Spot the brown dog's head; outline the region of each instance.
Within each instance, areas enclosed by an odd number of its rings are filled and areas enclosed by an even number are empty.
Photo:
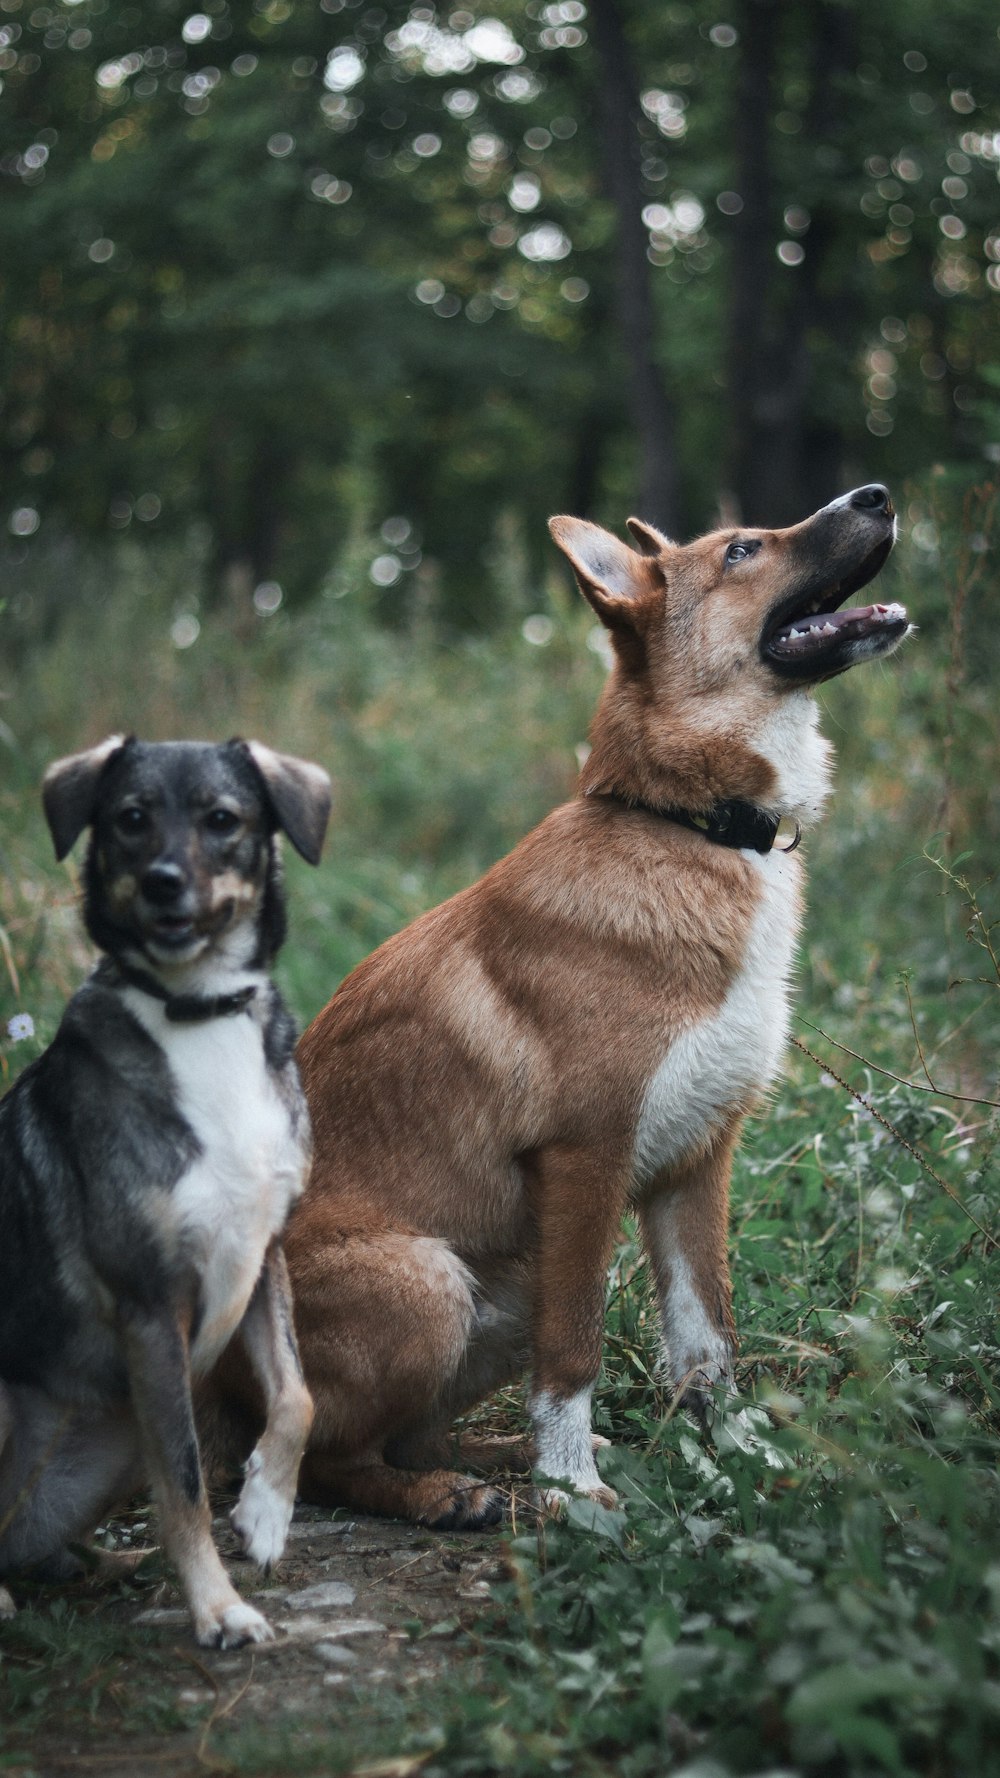
[[[846,494],[798,525],[782,530],[727,527],[680,547],[637,519],[628,521],[637,549],[588,521],[558,516],[549,522],[552,535],[573,566],[582,590],[610,635],[618,658],[593,737],[616,753],[613,776],[620,781],[629,757],[636,782],[645,774],[642,796],[653,796],[652,780],[674,774],[673,794],[687,806],[705,807],[720,796],[767,797],[770,777],[762,757],[775,751],[761,742],[791,692],[804,691],[896,646],[909,628],[906,611],[897,602],[847,607],[844,602],[873,579],[889,556],[895,537],[895,514],[886,488],[873,483]],[[605,788],[604,762],[595,760],[587,788]]]
[[[86,826],[93,830],[84,877],[84,914],[89,933],[100,948],[118,956],[132,955],[165,969],[188,966],[224,945],[231,961],[255,967],[270,961],[285,933],[274,835],[281,829],[308,862],[318,863],[330,806],[329,780],[319,766],[276,753],[258,743],[236,740],[220,745],[191,742],[146,743],[114,736],[93,749],[55,763],[45,775],[43,801],[58,859],[65,855]]]
[[[842,609],[847,599],[875,578],[889,556],[895,537],[895,514],[886,488],[873,483],[843,496],[798,525],[780,531],[747,528],[721,530],[679,547],[639,520],[628,520],[638,551],[590,522],[561,516],[549,521],[552,535],[573,566],[584,594],[625,654],[634,655],[636,638],[655,647],[654,625],[676,632],[675,640],[685,648],[694,635],[702,636],[701,659],[731,654],[740,672],[750,651],[755,650],[762,664],[782,682],[799,686],[815,684],[895,646],[909,628],[904,608],[896,603]]]

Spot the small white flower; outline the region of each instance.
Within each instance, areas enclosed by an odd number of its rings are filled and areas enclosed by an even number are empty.
[[[29,1013],[17,1013],[7,1021],[7,1033],[12,1041],[16,1042],[33,1037],[36,1033],[33,1019]]]

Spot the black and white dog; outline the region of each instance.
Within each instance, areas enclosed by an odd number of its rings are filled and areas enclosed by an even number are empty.
[[[311,1162],[308,1117],[293,1058],[294,1024],[266,972],[284,936],[283,900],[275,836],[280,828],[309,863],[318,863],[329,812],[330,784],[322,769],[251,742],[148,744],[116,737],[50,767],[42,796],[58,859],[89,825],[83,906],[87,929],[104,956],[67,1008],[54,1041],[0,1102],[0,1576],[30,1565],[56,1579],[79,1566],[70,1546],[147,1479],[153,1486],[166,1551],[179,1573],[200,1644],[229,1647],[270,1637],[270,1625],[233,1589],[215,1549],[192,1406],[192,1385],[238,1335],[266,1406],[266,1426],[250,1458],[232,1521],[247,1554],[266,1569],[283,1551],[312,1405],[299,1368],[281,1235]]]

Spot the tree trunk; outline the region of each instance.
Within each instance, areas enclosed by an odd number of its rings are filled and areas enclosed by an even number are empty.
[[[287,454],[282,453],[274,436],[265,432],[263,423],[251,443],[243,430],[221,419],[213,430],[203,464],[202,479],[207,492],[206,508],[213,531],[213,580],[227,589],[231,602],[248,604],[253,588],[273,573],[279,538],[283,491],[292,471]]]
[[[810,229],[805,238],[806,256],[803,295],[803,332],[814,330],[827,341],[840,376],[845,374],[862,329],[862,309],[857,281],[837,280],[834,288],[824,287],[823,273],[842,240],[843,221],[831,202],[814,204]],[[844,115],[843,79],[859,61],[857,13],[829,0],[815,0],[810,24],[813,53],[806,132],[812,152],[837,152],[838,124]],[[841,424],[815,400],[800,417],[801,508],[804,515],[843,491],[845,446]]]
[[[599,101],[604,182],[617,217],[616,315],[627,366],[627,408],[636,437],[639,460],[636,500],[638,516],[671,531],[680,529],[681,519],[674,411],[657,356],[651,265],[647,254],[648,238],[641,214],[644,200],[639,170],[638,89],[616,0],[591,0],[588,12],[599,65]]]
[[[773,273],[772,178],[769,141],[772,80],[776,55],[778,15],[775,0],[743,0],[737,11],[740,58],[734,97],[735,188],[743,203],[733,222],[728,357],[728,387],[731,430],[728,458],[731,495],[741,516],[748,523],[778,522],[778,513],[772,510],[774,489],[766,454],[771,446],[774,358],[769,339],[768,315]]]
[[[846,357],[856,330],[856,306],[849,288],[839,288],[835,295],[823,292],[824,261],[838,241],[838,219],[830,206],[815,205],[803,243],[806,258],[799,266],[779,267],[776,257],[780,195],[774,189],[769,140],[781,26],[794,23],[778,0],[742,0],[739,17],[741,59],[735,98],[736,186],[744,205],[734,223],[728,363],[732,432],[728,456],[730,483],[735,506],[747,523],[787,525],[837,493],[843,446],[839,427],[813,407],[814,376],[809,341],[821,334],[843,350],[835,358]],[[835,154],[838,133],[839,77],[854,64],[855,18],[830,0],[812,0],[807,23],[811,47],[810,94],[800,144],[807,170],[818,150]]]

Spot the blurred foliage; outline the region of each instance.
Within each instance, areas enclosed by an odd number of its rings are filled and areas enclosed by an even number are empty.
[[[56,1013],[86,961],[73,912],[73,865],[51,862],[36,788],[50,759],[121,731],[148,737],[256,735],[272,745],[320,760],[333,774],[336,801],[326,858],[318,874],[290,859],[294,943],[282,964],[299,1016],[312,1017],[341,976],[402,923],[473,879],[570,791],[603,677],[603,635],[583,601],[555,573],[529,596],[499,572],[493,585],[499,626],[491,636],[453,634],[416,607],[406,623],[384,624],[379,594],[361,572],[334,581],[309,605],[248,612],[228,601],[215,610],[198,598],[205,558],[187,546],[127,536],[109,548],[40,544],[21,574],[20,598],[0,619],[0,642],[10,663],[0,679],[0,931],[7,931],[15,968]],[[925,853],[970,881],[991,907],[999,830],[994,763],[1000,755],[1000,725],[994,688],[995,588],[990,569],[1000,513],[993,483],[967,489],[945,471],[901,490],[901,542],[878,584],[906,603],[918,629],[899,657],[844,676],[823,689],[824,724],[838,751],[830,818],[810,837],[809,916],[800,967],[805,998],[818,1018],[832,1008],[862,1022],[879,1006],[907,1013],[901,970],[927,1019],[959,1026],[982,969],[967,936],[961,893]],[[948,1042],[956,1077],[982,1068],[981,1010],[970,1032]]]
[[[180,1],[2,0],[0,8],[0,231],[3,519],[13,541],[6,591],[45,540],[128,530],[194,539],[209,590],[225,586],[236,603],[370,573],[386,617],[420,608],[473,628],[497,619],[497,561],[526,593],[540,564],[546,512],[569,508],[620,523],[642,478],[625,393],[628,350],[615,306],[623,201],[609,185],[595,110],[606,72],[583,0],[510,0],[453,11],[346,0],[215,0],[196,13]],[[657,360],[672,395],[687,529],[712,521],[720,499],[753,501],[740,447],[767,463],[786,439],[781,474],[793,512],[745,511],[748,522],[798,515],[854,480],[922,473],[930,461],[973,464],[995,446],[1000,226],[997,29],[979,5],[811,0],[802,8],[740,0],[727,24],[702,0],[657,7],[599,0],[623,30],[635,78],[634,201],[643,208]],[[746,139],[746,79],[760,65],[768,106],[755,138]],[[734,274],[750,222],[755,242],[753,301]],[[736,366],[757,366],[748,388]]]

